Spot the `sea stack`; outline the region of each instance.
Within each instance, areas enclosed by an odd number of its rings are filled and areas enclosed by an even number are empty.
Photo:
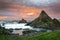
[[[39,27],[37,28],[41,27],[45,27],[52,28],[56,26],[54,23],[54,20],[50,17],[49,17],[45,11],[42,11],[38,17],[36,19],[31,22],[27,23],[27,25],[29,25],[33,27]]]
[[[18,22],[19,23],[27,23],[27,21],[23,19]]]

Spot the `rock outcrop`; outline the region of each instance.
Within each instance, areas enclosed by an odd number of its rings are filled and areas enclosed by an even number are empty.
[[[30,22],[26,24],[34,27],[45,27],[52,28],[56,27],[56,24],[54,23],[56,23],[60,24],[60,22],[58,20],[54,19],[54,20],[50,17],[49,17],[45,11],[42,11],[40,15],[38,16],[40,17],[38,17],[34,20],[31,22]],[[59,26],[60,28],[60,25]]]
[[[23,19],[18,22],[19,23],[27,23],[27,21]]]

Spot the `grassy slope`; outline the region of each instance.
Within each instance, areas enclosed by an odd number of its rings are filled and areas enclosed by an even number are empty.
[[[55,31],[53,32],[45,33],[36,35],[31,37],[22,37],[19,39],[24,40],[60,40],[60,31]]]
[[[0,40],[14,40],[14,38],[12,37],[8,37],[5,35],[0,35]]]
[[[18,40],[60,40],[60,31],[53,31],[55,32],[50,32],[46,33],[38,34],[34,36],[23,36],[18,38]],[[4,35],[0,35],[0,40],[14,40],[14,38],[5,36]]]

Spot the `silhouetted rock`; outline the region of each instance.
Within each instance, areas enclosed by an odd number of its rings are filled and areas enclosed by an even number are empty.
[[[56,20],[54,20],[50,17],[49,17],[45,11],[42,11],[40,15],[38,16],[40,17],[38,17],[34,20],[26,25],[29,25],[35,27],[44,27],[53,28],[57,25],[54,24],[57,23],[59,24],[60,23],[60,22],[59,22]],[[59,26],[60,26],[60,25],[59,25]]]
[[[20,23],[27,23],[27,21],[23,19],[18,22]]]

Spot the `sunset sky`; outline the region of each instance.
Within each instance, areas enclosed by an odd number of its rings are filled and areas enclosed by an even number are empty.
[[[52,18],[55,18],[60,19],[60,0],[0,0],[0,20],[19,20],[23,18],[27,20],[32,20],[39,16],[40,12],[43,10],[45,10],[48,15]]]

